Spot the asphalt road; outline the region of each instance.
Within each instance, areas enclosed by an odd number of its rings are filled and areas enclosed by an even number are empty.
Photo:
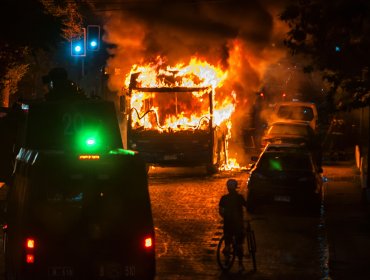
[[[246,257],[245,262],[246,271],[242,274],[234,270],[226,274],[221,272],[216,262],[216,246],[222,232],[218,210],[218,202],[222,194],[226,193],[225,181],[231,177],[236,178],[240,184],[240,192],[245,194],[245,185],[248,174],[244,172],[226,172],[211,176],[205,176],[196,170],[192,173],[184,174],[180,171],[158,170],[150,173],[150,192],[156,230],[157,246],[157,280],[170,279],[246,279],[310,279],[324,279],[328,274],[328,246],[324,221],[323,212],[321,217],[314,217],[293,212],[269,211],[265,214],[256,216],[249,215],[256,235],[257,247],[257,272],[253,273],[251,260]]]
[[[242,274],[234,270],[226,274],[221,272],[216,263],[216,247],[222,231],[218,209],[218,202],[222,194],[226,193],[225,181],[229,178],[236,178],[240,184],[240,192],[244,194],[248,174],[244,172],[224,172],[211,176],[206,176],[203,169],[161,169],[151,170],[149,174],[150,191],[156,235],[157,275],[156,280],[239,279],[311,279],[339,280],[344,279],[370,279],[367,260],[370,249],[370,232],[369,217],[362,205],[357,175],[352,164],[339,166],[334,165],[324,166],[324,174],[330,178],[325,187],[325,195],[321,217],[313,217],[293,212],[272,211],[256,216],[249,215],[256,236],[257,246],[257,272],[253,272],[250,258],[244,259],[246,271]],[[3,256],[0,252],[0,272],[4,271]]]

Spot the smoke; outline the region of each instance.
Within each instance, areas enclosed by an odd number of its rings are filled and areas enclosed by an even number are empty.
[[[150,1],[122,1],[121,9],[107,13],[105,27],[105,42],[117,46],[110,50],[112,57],[108,62],[108,67],[112,69],[120,69],[124,74],[134,64],[150,60],[158,55],[166,57],[170,66],[181,61],[187,62],[194,55],[205,58],[209,63],[220,64],[227,70],[234,66],[230,64],[230,56],[235,48],[233,41],[242,46],[249,58],[245,57],[243,62],[247,63],[246,67],[252,66],[261,79],[266,65],[274,63],[278,57],[286,52],[281,49],[281,26],[277,19],[279,9],[266,1],[241,1],[231,0],[227,1],[187,0],[177,1],[155,0]],[[112,81],[111,86],[113,90],[120,90],[119,82]]]
[[[105,34],[104,40],[115,47],[109,50],[111,55],[107,65],[109,69],[115,69],[118,74],[110,76],[109,85],[112,91],[118,91],[122,89],[125,78],[134,64],[139,64],[151,61],[159,55],[165,57],[169,65],[174,65],[180,62],[187,63],[193,55],[204,59],[210,64],[221,65],[223,69],[228,71],[228,79],[221,91],[220,95],[236,93],[236,112],[233,116],[233,127],[240,129],[232,133],[238,135],[242,133],[242,127],[249,125],[246,117],[253,105],[253,98],[263,83],[265,72],[274,64],[287,55],[282,43],[286,28],[278,19],[278,15],[284,6],[283,2],[270,1],[202,0],[184,0],[180,1],[164,0],[123,1],[118,11],[107,12],[104,28]]]

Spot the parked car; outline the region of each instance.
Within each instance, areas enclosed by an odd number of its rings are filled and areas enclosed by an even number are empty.
[[[281,102],[276,104],[274,111],[274,117],[276,121],[287,120],[302,121],[308,123],[315,132],[318,127],[318,112],[315,103],[309,102],[292,101],[290,102]]]
[[[322,149],[319,136],[312,129],[309,124],[303,122],[295,121],[279,121],[271,124],[268,128],[261,141],[261,145],[264,149],[267,144],[291,144],[305,146],[312,154],[314,158],[316,164],[321,168],[322,158]]]
[[[279,143],[308,144],[315,139],[315,133],[311,127],[307,123],[294,121],[278,121],[270,124],[265,133],[263,137],[262,136],[261,146],[264,147],[269,143],[276,143],[281,144]]]
[[[252,213],[266,205],[284,205],[289,207],[298,208],[303,207],[303,209],[316,214],[321,210],[323,180],[322,175],[322,169],[315,164],[312,154],[304,149],[288,149],[286,145],[279,150],[276,145],[274,149],[268,146],[261,154],[256,162],[252,166],[247,184],[247,197],[248,211]]]

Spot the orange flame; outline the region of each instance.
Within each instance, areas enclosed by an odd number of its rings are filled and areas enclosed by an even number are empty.
[[[126,78],[125,83],[126,88],[130,88],[131,74],[138,73],[135,81],[137,88],[174,88],[178,87],[191,88],[188,93],[180,92],[170,94],[161,92],[145,92],[133,89],[130,102],[132,108],[137,112],[132,115],[132,122],[135,127],[141,127],[145,129],[156,129],[160,131],[169,130],[189,130],[206,128],[206,122],[210,119],[211,115],[209,108],[211,102],[213,102],[213,124],[218,126],[230,118],[235,109],[234,99],[230,97],[217,102],[216,88],[220,88],[227,77],[227,72],[218,67],[209,64],[196,58],[192,58],[187,66],[182,62],[173,67],[165,66],[164,60],[158,56],[155,63],[150,63],[146,65],[134,65],[130,73]],[[212,100],[208,100],[210,92],[212,96]],[[174,107],[170,110],[171,102]]]
[[[202,61],[197,58],[192,58],[187,66],[183,63],[179,63],[173,67],[167,66],[163,69],[165,62],[161,57],[157,57],[156,63],[149,63],[146,65],[134,65],[131,70],[131,72],[127,76],[125,82],[126,87],[128,87],[130,83],[130,77],[132,73],[140,73],[136,80],[138,86],[143,87],[207,87],[220,88],[227,77],[228,73],[221,70],[221,68],[213,66],[206,62]],[[172,76],[175,80],[170,82],[165,79]]]
[[[235,170],[235,169],[237,170],[241,168],[236,159],[234,158],[229,158],[227,163],[222,166],[221,166],[220,170]]]
[[[163,58],[157,57],[155,62],[144,65],[134,65],[125,80],[125,85],[126,89],[131,89],[130,103],[131,107],[134,111],[131,116],[132,125],[134,129],[140,128],[146,130],[169,131],[192,130],[208,130],[211,118],[213,127],[222,125],[227,132],[227,140],[231,139],[231,117],[235,109],[236,94],[233,90],[228,96],[219,96],[216,89],[221,89],[225,80],[227,79],[228,72],[223,70],[219,67],[210,64],[197,58],[192,58],[188,65],[181,63],[176,64],[174,67],[166,66]],[[231,159],[220,168],[224,170],[238,169],[239,167],[235,159]],[[134,76],[136,85],[132,88],[132,80]],[[169,87],[168,91],[161,89]],[[211,111],[209,107],[213,107]]]

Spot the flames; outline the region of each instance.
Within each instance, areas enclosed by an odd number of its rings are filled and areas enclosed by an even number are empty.
[[[157,57],[155,62],[144,65],[134,65],[131,70],[130,74],[126,76],[125,86],[129,88],[131,73],[140,73],[136,80],[139,86],[152,88],[153,87],[207,87],[218,88],[222,86],[228,75],[227,71],[223,71],[220,67],[213,66],[206,62],[194,57],[190,60],[189,64],[179,63],[173,67],[169,66],[165,66],[165,61],[161,57]],[[175,79],[172,82],[166,79],[171,76]]]
[[[214,126],[219,126],[230,118],[235,109],[235,96],[231,95],[219,101],[216,89],[221,88],[227,77],[228,73],[220,68],[209,64],[196,58],[192,58],[188,64],[180,63],[174,66],[165,66],[162,58],[158,57],[155,63],[150,63],[146,65],[134,65],[130,73],[126,78],[125,83],[126,88],[130,88],[131,74],[137,73],[135,79],[136,89],[132,90],[130,104],[136,113],[132,114],[132,121],[135,127],[141,127],[145,129],[156,129],[160,131],[192,130],[206,128],[206,123],[209,121],[212,113]],[[213,105],[213,112],[209,111],[211,101]],[[150,91],[142,91],[143,88],[150,88]],[[160,89],[166,88],[170,91],[164,91]],[[182,88],[177,93],[176,88]],[[188,87],[188,92],[183,90]]]
[[[162,132],[173,132],[185,130],[208,130],[211,119],[213,127],[219,126],[223,126],[227,132],[227,138],[231,138],[231,116],[235,110],[236,96],[236,92],[225,93],[219,96],[219,91],[222,91],[222,87],[228,76],[228,71],[223,71],[221,67],[212,65],[197,58],[192,58],[188,64],[183,63],[179,63],[174,66],[167,66],[163,58],[157,57],[155,62],[144,65],[134,65],[125,80],[125,87],[127,90],[131,89],[130,100],[130,106],[134,111],[131,115],[132,127],[136,129],[151,130],[156,130]],[[237,168],[237,164],[235,160],[230,158],[231,168],[227,164],[222,167],[223,170]],[[134,82],[135,86],[131,86]]]

